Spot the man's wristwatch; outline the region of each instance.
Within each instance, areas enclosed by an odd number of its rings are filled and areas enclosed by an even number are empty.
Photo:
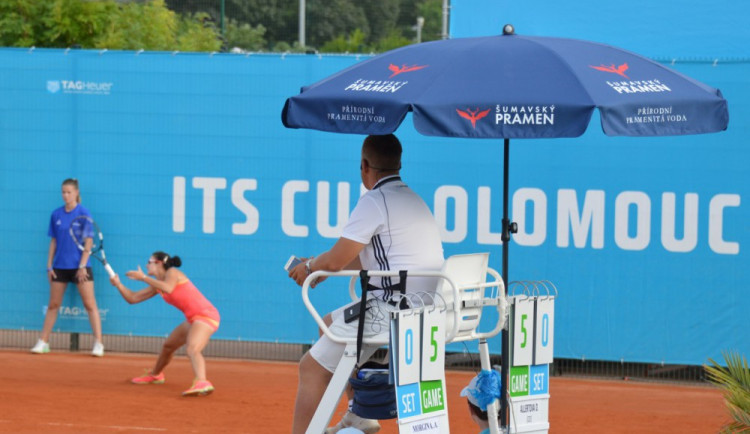
[[[312,272],[311,267],[311,263],[314,258],[312,257],[306,261],[305,264],[305,268],[308,275],[310,275]]]

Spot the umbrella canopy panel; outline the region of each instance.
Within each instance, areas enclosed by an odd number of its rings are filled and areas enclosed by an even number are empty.
[[[282,120],[287,127],[358,134],[387,134],[396,130],[408,112],[412,111],[415,128],[422,134],[433,136],[489,138],[544,138],[581,136],[589,124],[594,108],[599,107],[603,131],[608,135],[643,136],[696,134],[723,131],[728,125],[727,104],[719,91],[641,56],[615,47],[572,39],[505,35],[499,36],[445,40],[413,45],[390,51],[357,64],[302,90],[301,94],[288,99],[282,113]]]

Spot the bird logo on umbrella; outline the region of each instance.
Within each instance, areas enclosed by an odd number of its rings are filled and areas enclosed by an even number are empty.
[[[625,73],[629,68],[627,63],[622,63],[624,64],[615,67],[614,63],[608,66],[603,65],[597,66],[588,65],[592,68],[596,69],[601,71],[613,73],[629,79],[629,77]]]
[[[388,69],[393,73],[388,77],[391,78],[402,73],[410,72],[422,69],[427,67],[429,65],[414,65],[408,66],[403,63],[400,67],[390,63]]]
[[[476,129],[476,121],[485,117],[489,114],[490,110],[491,109],[487,109],[482,111],[478,108],[472,111],[471,109],[467,108],[466,111],[456,109],[458,115],[466,119],[470,120],[473,128]]]

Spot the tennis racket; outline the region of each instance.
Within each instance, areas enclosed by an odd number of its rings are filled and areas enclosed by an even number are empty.
[[[110,277],[114,277],[115,273],[112,268],[107,262],[103,245],[103,235],[98,226],[92,218],[87,216],[79,216],[72,221],[69,229],[70,235],[80,251],[85,251],[85,242],[87,238],[92,238],[92,244],[90,252],[90,256],[99,260],[103,265]]]

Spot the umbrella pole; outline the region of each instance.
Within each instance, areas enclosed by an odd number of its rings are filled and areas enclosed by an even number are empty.
[[[510,142],[509,138],[504,138],[504,145],[503,205],[502,236],[502,277],[505,288],[505,293],[506,297],[508,293],[508,259],[510,236],[512,229],[508,214],[509,178],[509,150]],[[507,398],[509,371],[509,335],[507,327],[502,330],[501,394],[500,425],[503,427],[508,425],[507,420],[508,403]]]

